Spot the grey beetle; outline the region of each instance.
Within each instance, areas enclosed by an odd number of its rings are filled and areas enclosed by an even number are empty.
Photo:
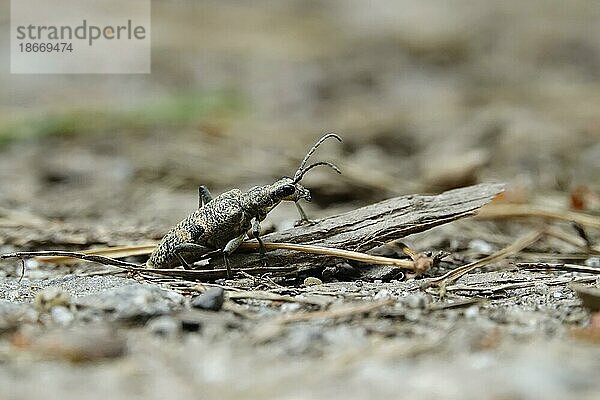
[[[259,241],[261,254],[265,257],[264,245],[260,237],[260,222],[264,220],[267,214],[282,201],[294,201],[303,221],[309,221],[298,202],[302,199],[311,201],[310,192],[299,183],[308,171],[318,166],[327,166],[340,173],[339,169],[334,164],[322,161],[307,165],[308,159],[323,142],[329,138],[334,138],[341,142],[342,140],[337,134],[329,133],[320,138],[308,152],[302,161],[293,178],[284,177],[270,185],[256,186],[243,193],[240,189],[232,189],[213,198],[205,186],[199,186],[199,208],[181,221],[166,234],[152,253],[146,265],[151,268],[170,268],[180,264],[186,268],[190,267],[181,254],[205,254],[220,250],[222,251],[228,277],[232,276],[228,256],[238,248],[245,238],[250,227],[253,237]]]

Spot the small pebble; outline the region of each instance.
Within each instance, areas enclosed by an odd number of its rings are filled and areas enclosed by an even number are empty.
[[[78,362],[95,361],[101,359],[117,358],[125,354],[126,350],[126,342],[125,338],[108,328],[93,328],[88,327],[75,329],[71,328],[66,329],[62,328],[48,332],[44,332],[41,336],[28,338],[30,345],[30,350],[38,356],[53,358],[64,359],[74,362]]]
[[[427,303],[427,299],[425,295],[421,294],[412,294],[414,295],[407,296],[404,301],[409,308],[418,309],[422,309],[426,307]]]
[[[600,257],[591,257],[586,260],[585,263],[586,266],[591,267],[600,268]]]
[[[337,274],[338,270],[336,266],[328,266],[323,270],[322,275],[324,279],[328,280],[332,278]]]
[[[55,306],[51,308],[50,312],[53,322],[61,326],[67,326],[71,324],[75,318],[73,314],[67,307],[63,306]]]
[[[291,351],[299,354],[304,353],[309,350],[314,348],[323,338],[323,328],[319,326],[303,326],[296,329],[290,330],[288,334],[286,346],[288,346]]]
[[[388,299],[392,297],[391,292],[386,289],[382,289],[374,296],[374,300],[383,300]]]
[[[36,295],[34,302],[34,306],[37,310],[41,312],[45,312],[57,306],[62,306],[67,307],[71,304],[71,299],[70,294],[63,289],[58,287],[51,286],[40,291]]]
[[[307,286],[313,286],[320,285],[323,283],[319,278],[313,277],[307,277],[304,281],[304,285]]]
[[[534,286],[534,290],[536,294],[543,295],[547,295],[549,291],[549,286],[543,283],[536,283]]]
[[[407,321],[414,322],[418,321],[421,317],[422,313],[421,310],[415,309],[411,310],[407,310],[404,315],[404,317]]]
[[[171,291],[162,289],[156,286],[135,284],[123,286],[114,288],[97,293],[79,297],[75,301],[78,306],[85,308],[91,308],[110,313],[111,319],[135,322],[144,322],[153,317],[169,314],[183,307],[184,297],[181,295]]]
[[[146,328],[151,332],[159,336],[166,337],[175,337],[181,330],[182,325],[181,322],[169,316],[162,316],[152,319],[146,324]]]
[[[561,298],[563,294],[561,294],[563,293],[559,291],[556,291],[553,293],[553,297],[556,298]]]
[[[479,239],[474,239],[476,240],[472,240],[469,244],[469,249],[470,249],[478,253],[485,254],[489,254],[493,252],[494,250],[493,246],[487,242],[484,241]]]
[[[18,298],[19,300],[20,294],[19,290],[12,290],[8,293],[7,300],[13,302],[17,301]]]
[[[292,313],[297,311],[301,309],[301,305],[297,303],[285,303],[281,305],[280,310],[281,312],[286,313]]]
[[[479,314],[479,307],[478,305],[474,305],[467,308],[464,313],[464,316],[469,319],[473,319],[477,317]]]
[[[205,292],[191,300],[191,305],[192,307],[206,310],[217,311],[221,309],[224,302],[224,289],[215,287],[209,289]]]

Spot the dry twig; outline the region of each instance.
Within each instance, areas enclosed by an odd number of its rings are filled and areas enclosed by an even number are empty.
[[[493,286],[459,285],[446,286],[445,291],[466,291],[470,292],[493,293],[501,291],[511,290],[531,287],[541,283],[550,286],[554,286],[576,282],[588,282],[595,281],[596,277],[579,277],[575,278],[561,278],[541,280],[531,280],[523,282],[515,282]]]
[[[597,268],[573,264],[559,263],[515,263],[514,265],[519,268],[524,269],[530,269],[537,270],[541,269],[554,270],[560,270],[572,272],[580,272],[585,273],[600,274],[600,268]]]
[[[473,270],[505,258],[518,252],[539,240],[543,236],[544,232],[542,231],[535,231],[524,236],[510,245],[488,256],[455,269],[439,277],[428,279],[422,287],[425,288],[430,287],[434,285],[444,287],[449,283],[451,283]]]
[[[246,299],[261,300],[274,301],[296,303],[309,305],[323,307],[323,301],[314,301],[308,298],[300,298],[289,296],[284,295],[280,295],[275,293],[264,291],[238,291],[240,292],[232,293],[228,294],[228,299],[236,300],[237,299]]]

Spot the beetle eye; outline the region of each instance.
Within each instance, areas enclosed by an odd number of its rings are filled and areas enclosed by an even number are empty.
[[[286,197],[291,195],[294,194],[294,193],[296,189],[294,185],[284,185],[276,190],[276,195],[279,197]]]

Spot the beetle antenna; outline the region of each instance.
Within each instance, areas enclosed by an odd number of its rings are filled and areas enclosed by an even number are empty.
[[[328,133],[319,139],[312,147],[308,152],[302,161],[294,176],[294,181],[297,182],[299,181],[308,169],[313,168],[313,165],[307,169],[304,168],[308,160],[311,156],[322,143],[326,140],[330,138],[334,138],[341,142],[342,142],[342,138],[338,135],[334,133]],[[334,168],[339,173],[339,169],[332,164],[328,164]],[[318,165],[323,165],[322,163]]]
[[[308,171],[316,167],[321,166],[328,166],[338,173],[338,174],[342,174],[339,168],[335,165],[334,164],[329,162],[322,161],[320,162],[316,162],[301,170],[296,175],[294,179],[294,183],[298,183]]]

